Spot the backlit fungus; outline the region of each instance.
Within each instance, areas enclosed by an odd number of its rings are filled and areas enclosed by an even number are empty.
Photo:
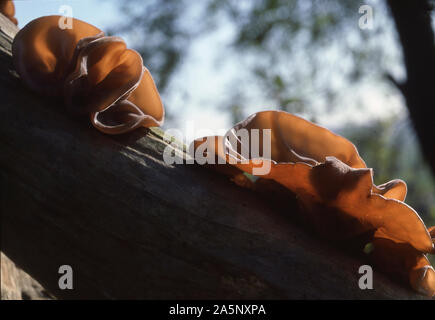
[[[426,253],[434,253],[435,227],[427,229],[418,214],[404,202],[406,194],[406,183],[401,180],[394,180],[378,186],[373,184],[373,170],[366,167],[355,146],[348,140],[324,128],[289,113],[278,111],[267,111],[254,114],[229,130],[225,136],[208,137],[194,141],[194,149],[200,154],[224,163],[214,167],[224,173],[236,177],[244,172],[265,179],[272,179],[295,194],[301,207],[305,220],[322,236],[341,241],[369,234],[368,242],[372,242],[374,249],[371,255],[375,264],[385,271],[398,277],[405,278],[415,290],[428,296],[435,295],[435,271],[426,257]],[[270,142],[270,158],[254,150],[253,141],[258,141],[257,145],[261,152]],[[243,140],[241,130],[247,130],[251,141]],[[254,169],[271,168],[260,175]],[[264,135],[265,129],[270,129],[270,136]],[[255,140],[253,134],[256,130],[259,134]]]
[[[2,13],[4,15],[16,25],[18,25],[18,22],[16,18],[15,17],[15,6],[12,0],[1,0],[0,3],[0,13]]]
[[[47,16],[33,20],[17,33],[12,46],[14,64],[23,82],[32,90],[42,95],[62,98],[69,111],[75,114],[88,114],[93,125],[102,132],[109,134],[118,134],[127,132],[139,127],[161,126],[164,119],[164,108],[154,82],[148,69],[144,67],[141,56],[135,51],[127,48],[125,42],[119,37],[105,36],[101,30],[87,23],[73,18],[72,29],[58,27],[60,16]]]

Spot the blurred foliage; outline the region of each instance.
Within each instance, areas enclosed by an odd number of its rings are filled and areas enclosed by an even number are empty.
[[[120,24],[108,32],[110,34],[128,35],[135,44],[135,49],[139,51],[147,65],[152,72],[158,87],[161,91],[166,88],[171,77],[174,73],[188,50],[189,39],[195,34],[190,30],[190,26],[183,25],[188,1],[182,0],[162,0],[134,1],[120,1],[121,14],[127,18],[125,24]]]
[[[131,0],[120,3],[122,13],[128,18],[124,25],[119,25],[113,32],[131,37],[136,45],[135,47],[142,55],[146,64],[152,71],[160,91],[164,92],[170,81],[187,55],[192,42],[200,36],[217,29],[224,23],[230,23],[235,29],[231,54],[247,65],[250,75],[245,81],[238,81],[237,86],[232,86],[232,90],[239,91],[236,95],[250,97],[243,92],[255,82],[264,97],[283,110],[300,113],[307,110],[311,113],[326,111],[336,104],[336,99],[340,94],[366,77],[383,75],[385,62],[389,58],[382,39],[385,31],[386,8],[383,1],[376,1],[376,22],[374,30],[362,30],[357,26],[361,15],[358,10],[362,3],[356,0],[339,1],[334,0],[205,0],[198,2],[183,0]],[[241,108],[234,105],[228,97],[219,103],[226,105],[228,113],[234,111],[233,118],[246,116]],[[315,106],[314,101],[323,101],[323,106]]]

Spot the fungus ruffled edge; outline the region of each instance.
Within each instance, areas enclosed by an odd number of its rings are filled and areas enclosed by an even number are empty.
[[[429,253],[435,253],[435,227],[427,229],[417,212],[404,202],[406,195],[406,183],[399,178],[378,186],[373,184],[373,170],[366,167],[355,146],[348,140],[304,119],[282,111],[264,111],[252,115],[229,130],[225,136],[206,137],[193,141],[193,150],[203,152],[205,156],[210,156],[208,152],[224,160],[225,165],[213,165],[217,170],[233,177],[240,177],[239,173],[243,172],[255,176],[254,169],[263,167],[267,162],[271,171],[259,177],[275,181],[296,194],[303,211],[320,230],[328,216],[336,220],[327,226],[336,226],[336,230],[327,230],[322,236],[334,235],[347,239],[367,233],[373,234],[371,241],[374,247],[373,260],[380,268],[398,277],[405,278],[416,291],[428,296],[435,295],[435,272],[426,256]],[[266,159],[260,157],[254,158],[240,152],[251,146],[244,146],[241,139],[231,140],[241,128],[250,132],[254,129],[262,130],[271,129],[271,159]],[[259,144],[263,143],[260,137]]]

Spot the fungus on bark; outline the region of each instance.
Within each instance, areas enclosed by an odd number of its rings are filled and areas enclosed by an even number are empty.
[[[13,0],[2,0],[4,1],[0,1],[0,13],[2,13],[4,15],[11,21],[16,25],[18,25],[18,21],[15,17],[15,6],[13,2]]]
[[[63,29],[59,27],[60,16],[47,16],[33,20],[17,33],[12,48],[14,65],[23,81],[30,89],[42,95],[62,98],[69,111],[75,114],[89,114],[91,122],[98,130],[108,134],[118,134],[128,132],[140,126],[148,127],[162,125],[164,120],[164,109],[157,89],[149,71],[144,67],[141,56],[135,51],[127,48],[125,43],[120,37],[108,37],[99,29],[92,25],[77,19],[73,19],[73,29]]]
[[[324,236],[344,240],[358,237],[364,234],[370,234],[376,252],[373,256],[374,261],[389,272],[401,276],[406,275],[411,286],[418,291],[430,296],[435,295],[435,271],[424,254],[434,253],[434,227],[428,230],[419,216],[411,207],[404,203],[406,195],[406,183],[398,179],[376,186],[373,182],[373,170],[367,167],[354,145],[346,139],[326,129],[294,115],[279,111],[264,111],[252,115],[229,130],[225,136],[210,137],[194,140],[193,149],[201,152],[210,159],[215,156],[217,164],[221,160],[225,165],[214,165],[217,170],[234,177],[243,172],[265,179],[272,179],[296,194],[307,222]],[[270,157],[266,158],[258,152],[265,149],[270,143]],[[250,141],[242,139],[242,130],[248,130]],[[259,175],[255,170],[266,167],[270,169]],[[271,130],[269,136],[262,134],[267,129]],[[393,254],[397,259],[390,259]]]

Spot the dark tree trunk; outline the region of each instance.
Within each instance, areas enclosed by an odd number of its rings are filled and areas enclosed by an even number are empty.
[[[435,176],[435,135],[434,131],[435,125],[435,49],[434,34],[431,23],[430,7],[428,1],[424,0],[387,0],[392,15],[394,19],[397,30],[402,46],[405,65],[407,73],[407,78],[405,82],[399,86],[405,98],[409,113],[417,133],[424,156],[430,165],[433,173]]]

